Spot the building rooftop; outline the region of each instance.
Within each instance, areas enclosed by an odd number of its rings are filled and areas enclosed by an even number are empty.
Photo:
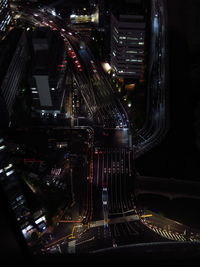
[[[127,15],[143,15],[144,13],[144,1],[142,0],[123,0],[125,1],[120,0],[111,4],[112,6],[113,13],[116,15],[122,14]]]
[[[57,33],[53,32],[47,27],[39,27],[31,34],[33,49],[34,53],[33,58],[32,77],[31,81],[33,102],[33,107],[37,110],[59,110],[63,92],[63,88],[57,86],[59,81],[63,76],[58,66],[62,65],[64,54],[64,43],[61,37]]]

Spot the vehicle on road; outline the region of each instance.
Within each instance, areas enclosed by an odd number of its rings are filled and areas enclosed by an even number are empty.
[[[106,187],[103,187],[102,192],[102,201],[103,205],[107,205],[108,201],[108,191]]]

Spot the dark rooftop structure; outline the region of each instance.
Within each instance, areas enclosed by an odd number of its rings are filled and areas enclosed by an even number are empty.
[[[0,42],[0,86],[9,66],[11,60],[15,51],[16,45],[20,38],[23,31],[22,29],[18,29],[14,28],[4,40]]]
[[[117,15],[117,13],[131,15],[143,14],[144,12],[144,1],[142,0],[120,0],[116,2],[115,1],[111,1],[112,11],[114,11]]]
[[[59,67],[59,66],[63,66],[63,71],[64,69],[63,62],[66,56],[64,48],[64,43],[60,36],[56,32],[52,32],[49,27],[40,27],[33,31],[31,35],[33,50],[33,64],[32,69],[31,88],[32,92],[33,108],[38,112],[42,112],[42,113],[47,111],[51,113],[55,111],[59,113],[61,108],[64,90],[63,83],[65,75]]]

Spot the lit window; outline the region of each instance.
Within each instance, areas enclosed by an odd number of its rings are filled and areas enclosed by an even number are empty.
[[[4,168],[5,171],[12,167],[14,165],[10,164],[8,166]]]
[[[14,174],[14,170],[10,170],[12,171],[6,172],[6,176],[10,176],[13,172]]]
[[[137,51],[132,51],[128,50],[128,51],[125,52],[127,53],[137,53]]]
[[[30,225],[25,229],[28,231],[34,227]]]
[[[127,59],[124,61],[137,62],[142,62],[142,60],[140,59]]]
[[[114,35],[113,37],[118,44],[118,41],[116,37]]]
[[[34,227],[32,225],[28,225],[26,228],[22,229],[22,233],[25,235],[26,235],[28,231],[32,229]]]
[[[125,72],[131,74],[136,74],[136,72]]]
[[[43,216],[39,218],[34,222],[37,224],[43,221],[45,221],[45,217]]]
[[[129,40],[138,40],[138,38],[128,37],[126,38]]]
[[[22,199],[23,197],[23,195],[21,195],[15,199],[17,200],[15,201],[18,201]]]
[[[5,149],[5,145],[1,146],[0,145],[0,150],[1,150]]]
[[[114,29],[118,34],[118,31],[115,26]]]
[[[53,10],[52,9],[51,14],[54,16],[56,16],[56,12]]]

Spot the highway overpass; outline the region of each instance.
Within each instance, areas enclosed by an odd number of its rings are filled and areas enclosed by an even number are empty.
[[[167,197],[171,199],[180,198],[185,198],[200,199],[200,183],[198,182],[192,181],[188,181],[180,180],[172,178],[163,178],[155,177],[141,176],[137,175],[135,178],[135,195],[137,196],[143,194],[152,194],[159,195]]]

